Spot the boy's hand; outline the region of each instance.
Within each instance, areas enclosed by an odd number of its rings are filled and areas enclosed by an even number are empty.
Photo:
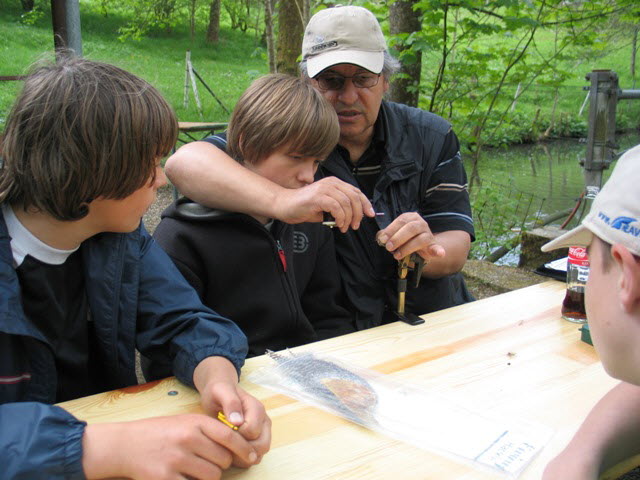
[[[239,387],[229,383],[213,382],[201,392],[202,406],[206,413],[215,418],[220,410],[224,413],[228,421],[239,427],[238,431],[249,443],[254,449],[256,456],[247,458],[239,452],[232,451],[233,455],[233,465],[238,467],[247,468],[260,462],[264,454],[269,451],[271,439],[271,422],[262,403]]]
[[[255,454],[248,457],[241,451],[232,451],[234,466],[246,468],[261,461],[263,455],[269,451],[271,439],[271,422],[262,403],[238,386],[235,368],[227,359],[220,357],[210,357],[203,360],[196,368],[194,375],[194,382],[201,396],[201,404],[205,412],[215,419],[221,410],[229,422],[239,427],[238,431],[251,445]],[[224,427],[232,431],[229,426]]]
[[[363,193],[355,187],[334,177],[327,177],[299,189],[289,189],[278,195],[273,209],[275,218],[287,223],[316,222],[322,221],[323,212],[329,212],[335,220],[337,226],[344,234],[349,228],[358,229],[364,215],[374,217],[374,211],[369,201]]]
[[[83,469],[87,478],[127,477],[142,480],[159,480],[181,478],[208,479],[219,479],[223,471],[231,466],[235,458],[241,458],[250,463],[249,459],[256,456],[255,450],[242,436],[216,419],[200,414],[183,415],[153,418],[123,423],[103,424],[95,424],[87,426],[83,437]]]

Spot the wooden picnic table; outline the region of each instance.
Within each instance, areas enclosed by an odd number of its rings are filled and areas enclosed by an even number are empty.
[[[414,385],[477,412],[497,417],[508,417],[549,427],[554,433],[544,449],[521,474],[520,479],[539,479],[545,466],[567,443],[591,408],[616,382],[605,373],[593,347],[581,340],[579,326],[560,318],[560,306],[565,290],[564,282],[551,281],[426,315],[424,325],[412,326],[398,322],[292,349],[296,352],[320,352],[350,364],[387,375],[395,381]],[[396,478],[404,480],[447,479],[481,480],[505,478],[494,472],[480,469],[469,463],[398,441],[248,381],[246,376],[273,361],[264,355],[246,360],[240,385],[264,403],[273,422],[272,449],[259,465],[246,470],[230,469],[222,478],[244,480],[329,479],[333,480],[362,479],[370,480]],[[171,378],[160,381],[83,398],[60,404],[75,415],[89,422],[108,422],[201,411],[197,392]],[[461,437],[471,432],[459,431]],[[405,415],[420,415],[409,411]]]

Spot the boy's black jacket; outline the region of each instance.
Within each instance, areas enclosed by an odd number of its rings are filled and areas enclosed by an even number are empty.
[[[173,260],[188,282],[192,284],[206,305],[237,323],[249,340],[249,356],[261,355],[268,349],[275,351],[350,332],[355,330],[348,312],[340,305],[340,283],[330,229],[319,224],[289,225],[276,221],[270,231],[252,217],[242,214],[209,209],[182,197],[163,212],[161,221],[154,234],[155,239]]]

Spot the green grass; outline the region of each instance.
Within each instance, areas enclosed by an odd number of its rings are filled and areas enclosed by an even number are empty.
[[[81,4],[81,19],[84,56],[91,59],[113,63],[142,77],[158,88],[174,108],[181,121],[225,122],[229,116],[199,82],[198,89],[203,105],[203,116],[198,112],[189,86],[189,107],[183,108],[185,70],[185,52],[190,49],[193,65],[229,111],[253,78],[268,72],[265,49],[258,41],[254,32],[243,33],[231,29],[224,13],[219,45],[208,45],[203,41],[208,13],[205,8],[199,11],[196,38],[192,43],[187,27],[188,22],[183,12],[172,32],[153,31],[141,40],[118,40],[119,29],[129,23],[124,9],[111,5],[108,16],[103,15],[98,0],[84,0]],[[598,50],[581,51],[577,60],[564,60],[557,63],[559,69],[571,72],[559,89],[556,124],[551,136],[580,136],[586,132],[587,107],[580,117],[578,113],[585,96],[584,87],[589,85],[584,76],[593,69],[612,69],[619,74],[621,88],[631,89],[631,76],[629,70],[631,45],[629,36],[620,35]],[[20,3],[16,0],[0,0],[0,75],[24,74],[30,64],[44,54],[53,50],[53,40],[49,2],[37,0],[42,15],[27,26],[21,20]],[[549,126],[556,87],[538,83],[521,96],[513,113],[499,128],[488,128],[485,140],[489,146],[535,141]],[[618,103],[618,127],[636,128],[640,123],[640,101],[625,100]],[[0,132],[3,127],[10,107],[20,88],[22,82],[0,82]],[[464,108],[454,106],[451,119],[464,144],[475,122]],[[437,52],[431,51],[424,56],[423,86],[428,93],[439,61]],[[500,97],[490,124],[497,125],[499,114],[509,106],[517,85],[508,83]],[[548,53],[553,46],[553,32],[541,32],[537,40],[537,48]],[[494,42],[515,43],[515,38],[501,37],[482,39],[487,48]],[[422,97],[421,106],[426,107],[427,98]]]
[[[198,90],[203,107],[203,118],[199,116],[190,86],[188,108],[183,108],[186,51],[190,49],[193,66],[230,112],[239,96],[255,77],[268,72],[268,68],[264,56],[264,48],[258,44],[252,34],[243,34],[222,25],[219,45],[207,45],[204,40],[205,25],[199,25],[196,37],[192,44],[187,28],[177,28],[169,34],[157,32],[140,40],[118,41],[118,29],[127,23],[127,19],[111,12],[107,18],[85,1],[81,3],[81,19],[83,43],[83,55],[90,59],[114,64],[147,80],[158,89],[175,109],[180,121],[193,121],[224,122],[229,117],[199,81]],[[23,75],[31,64],[45,54],[53,52],[53,36],[49,8],[43,8],[44,15],[36,21],[34,25],[26,26],[20,23],[20,2],[9,0],[0,0],[0,71],[0,75]],[[21,82],[0,82],[0,131],[11,106],[21,86]]]

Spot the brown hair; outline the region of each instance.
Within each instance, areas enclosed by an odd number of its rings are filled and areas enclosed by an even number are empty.
[[[256,163],[281,148],[287,147],[290,153],[296,153],[305,157],[325,158],[338,142],[340,130],[335,110],[313,87],[300,78],[281,74],[270,74],[256,79],[241,96],[234,110],[230,120],[227,134],[228,150],[231,156],[240,162]]]
[[[145,81],[115,66],[66,55],[59,58],[58,62],[36,65],[27,78],[9,116],[0,148],[3,158],[0,174],[0,201],[45,212],[60,220],[77,220],[88,214],[88,204],[96,198],[123,199],[149,182],[154,173],[157,160],[170,152],[177,138],[178,128],[175,113],[158,91]]]

